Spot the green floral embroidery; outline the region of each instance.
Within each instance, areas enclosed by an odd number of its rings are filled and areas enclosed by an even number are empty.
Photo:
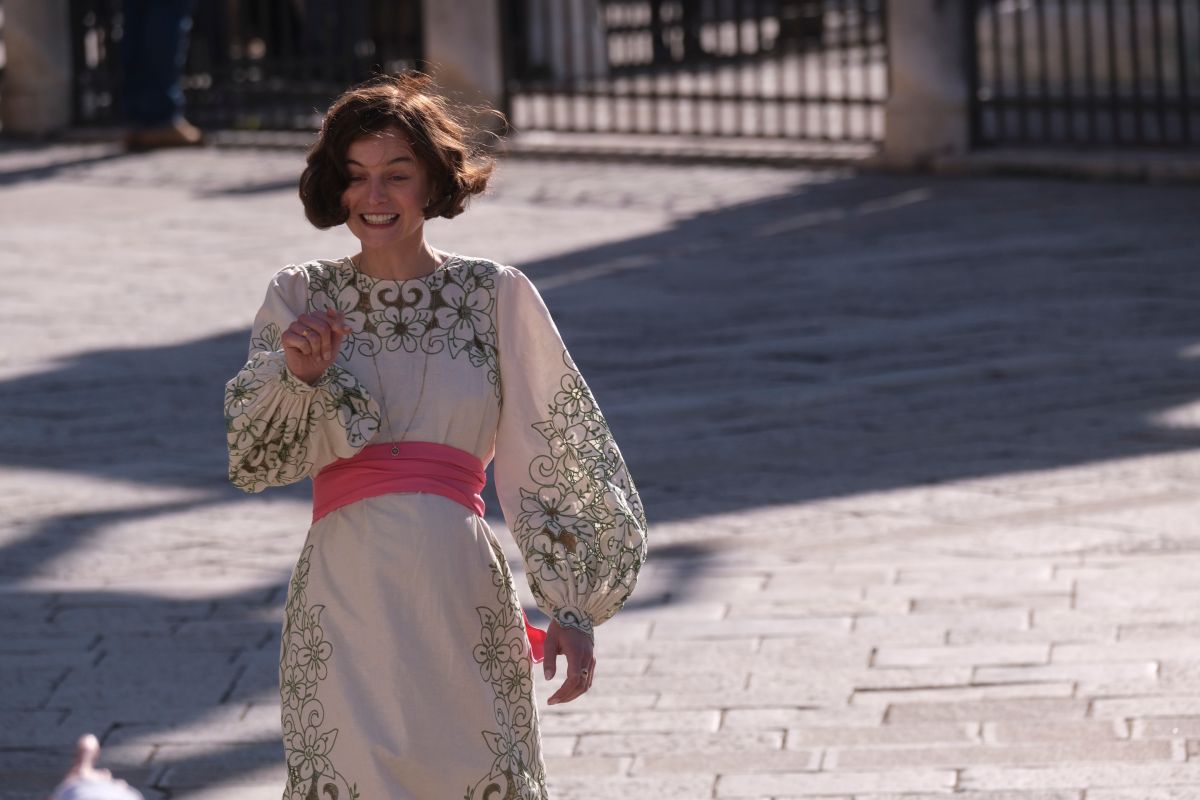
[[[494,693],[493,708],[498,729],[482,732],[483,740],[494,758],[488,775],[465,791],[464,800],[547,800],[547,791],[537,731],[537,715],[532,693],[531,661],[527,651],[524,622],[504,553],[497,543],[493,543],[492,583],[496,590],[497,604],[496,608],[480,607],[476,609],[481,624],[479,640],[473,652],[482,679],[491,685]]]
[[[346,261],[331,263],[316,262],[304,265],[310,288],[310,309],[336,308],[342,312],[353,331],[343,343],[343,357],[355,352],[369,356],[384,351],[423,352],[432,355],[447,351],[454,358],[465,355],[473,366],[486,368],[490,382],[499,396],[499,375],[497,355],[497,335],[494,324],[496,297],[495,276],[499,268],[492,262],[453,258],[446,266],[425,277],[403,281],[378,280],[359,273]]]
[[[226,432],[231,464],[229,478],[237,487],[249,492],[258,491],[269,485],[282,485],[299,480],[309,474],[313,465],[307,441],[313,428],[319,421],[336,419],[346,433],[347,443],[352,447],[361,447],[371,440],[380,427],[380,413],[352,374],[334,365],[312,386],[299,381],[286,370],[281,353],[275,351],[256,350],[240,373],[226,385],[225,398]],[[265,392],[270,393],[274,379],[289,393],[310,398],[306,413],[301,417],[277,415],[264,419],[255,416],[253,410]]]
[[[646,554],[646,521],[640,498],[609,429],[589,389],[565,350],[562,357],[567,370],[546,412],[547,416],[532,426],[545,440],[545,452],[530,463],[530,488],[521,488],[521,510],[514,527],[514,535],[526,558],[531,589],[541,605],[554,608],[541,583],[562,582],[572,587],[572,596],[589,596],[604,587],[616,598],[597,619],[575,606],[555,607],[555,616],[560,625],[576,628],[591,635],[593,627],[616,613],[629,595]]]
[[[319,798],[356,800],[359,796],[356,784],[352,784],[336,769],[332,757],[339,729],[324,726],[325,710],[317,696],[319,682],[326,677],[333,653],[331,644],[325,640],[321,622],[324,605],[308,605],[306,593],[312,545],[307,545],[304,549],[293,573],[285,610],[285,622],[281,640],[280,671],[281,716],[288,776],[283,800],[315,800]]]
[[[275,323],[267,323],[257,335],[252,336],[250,346],[251,352],[258,351],[273,351],[282,350],[281,333],[279,326]]]

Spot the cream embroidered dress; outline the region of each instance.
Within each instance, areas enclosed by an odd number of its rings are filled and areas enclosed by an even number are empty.
[[[232,482],[250,493],[308,478],[336,459],[351,457],[368,444],[402,440],[449,445],[494,463],[501,508],[523,555],[533,596],[541,609],[561,624],[588,632],[614,614],[629,596],[646,553],[646,522],[638,494],[597,404],[567,352],[538,292],[520,271],[485,260],[452,256],[431,275],[401,282],[360,274],[348,258],[287,267],[275,276],[254,323],[248,364],[226,386],[225,405]],[[546,798],[545,775],[531,675],[531,658],[512,577],[497,539],[484,520],[456,502],[435,494],[405,493],[363,499],[325,515],[310,528],[290,583],[282,635],[280,685],[289,800]],[[301,312],[341,309],[351,329],[333,366],[311,387],[286,370],[280,334]]]

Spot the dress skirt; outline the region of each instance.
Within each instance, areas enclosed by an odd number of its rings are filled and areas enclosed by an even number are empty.
[[[329,514],[312,526],[290,583],[281,646],[280,677],[283,729],[289,769],[288,798],[322,797],[403,800],[545,797],[545,776],[531,674],[531,655],[512,577],[499,542],[484,520],[454,501],[432,494],[391,494],[359,501]]]

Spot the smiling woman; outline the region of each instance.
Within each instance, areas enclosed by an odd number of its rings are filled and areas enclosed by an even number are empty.
[[[646,553],[646,523],[641,502],[607,424],[531,281],[514,268],[433,248],[423,237],[426,218],[456,216],[486,185],[493,163],[470,150],[468,133],[424,76],[379,77],[344,94],[330,109],[299,185],[306,215],[317,228],[346,224],[362,247],[357,254],[286,267],[275,276],[253,326],[248,363],[226,386],[225,408],[231,481],[250,493],[312,477],[315,514],[288,590],[280,659],[281,709],[289,779],[284,798],[516,798],[542,800],[548,796],[531,667],[544,654],[544,675],[552,679],[559,654],[566,657],[567,677],[548,702],[569,702],[589,689],[595,676],[592,629],[615,614],[631,593]],[[493,459],[502,512],[522,552],[533,597],[552,622],[545,633],[527,625],[502,548],[483,516],[484,468]]]

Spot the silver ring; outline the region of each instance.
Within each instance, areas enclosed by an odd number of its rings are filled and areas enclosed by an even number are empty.
[[[589,676],[589,670],[585,668],[580,671],[581,676],[585,678]]]

